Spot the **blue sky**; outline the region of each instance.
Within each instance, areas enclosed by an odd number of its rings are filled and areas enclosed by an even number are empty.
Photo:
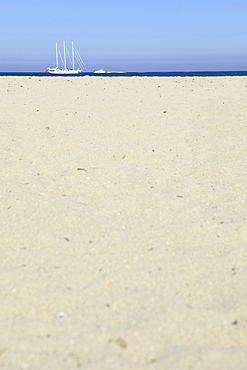
[[[108,71],[180,71],[225,70],[247,70],[247,0],[210,0],[206,1],[192,0],[133,0],[105,1],[95,0],[88,1],[80,0],[42,0],[3,0],[0,9],[0,71],[44,71],[48,66],[53,67],[55,63],[55,42],[62,44],[63,39],[68,43],[74,41],[89,71],[102,68]]]

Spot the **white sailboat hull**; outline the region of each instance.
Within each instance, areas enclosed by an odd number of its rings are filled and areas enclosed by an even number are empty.
[[[81,72],[81,70],[79,69],[75,70],[71,69],[67,69],[53,68],[47,68],[47,71],[46,72],[53,74],[80,74]]]

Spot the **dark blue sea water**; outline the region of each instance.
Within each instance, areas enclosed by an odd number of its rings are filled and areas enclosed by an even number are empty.
[[[42,72],[0,72],[0,76],[35,76],[44,77],[48,76],[53,77],[66,77],[71,76],[79,78],[85,76],[89,76],[112,77],[131,77],[135,76],[140,77],[140,76],[149,77],[194,77],[198,76],[205,77],[230,76],[247,76],[247,71],[204,71],[198,72],[199,71],[195,72],[109,72],[105,73],[83,72],[78,75],[53,75],[48,73]]]

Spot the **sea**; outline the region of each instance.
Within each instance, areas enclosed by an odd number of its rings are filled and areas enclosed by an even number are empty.
[[[70,74],[62,75],[55,75],[44,72],[0,72],[0,76],[30,76],[47,77],[47,76],[56,78],[57,77],[66,77],[71,76],[79,78],[81,77],[88,76],[113,77],[173,77],[209,77],[232,76],[247,76],[247,71],[200,71],[192,72],[194,71],[188,72],[119,72],[113,71],[111,72],[100,73],[88,72],[83,72],[77,75],[68,75]]]

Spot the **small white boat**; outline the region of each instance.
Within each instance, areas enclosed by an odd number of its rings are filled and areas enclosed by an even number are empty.
[[[73,41],[72,43],[71,54],[71,58],[67,51],[65,41],[63,41],[63,57],[62,57],[58,47],[58,46],[57,42],[55,45],[56,53],[56,66],[57,67],[53,68],[48,67],[46,71],[47,73],[56,74],[78,74],[86,70],[85,64],[84,63],[79,53],[75,47]],[[67,68],[67,55],[71,64],[71,68]],[[63,68],[59,68],[59,56],[61,60],[63,65]],[[78,67],[76,70],[75,65],[75,61],[78,65]]]
[[[99,70],[94,71],[94,73],[106,73],[103,69],[99,69]]]

